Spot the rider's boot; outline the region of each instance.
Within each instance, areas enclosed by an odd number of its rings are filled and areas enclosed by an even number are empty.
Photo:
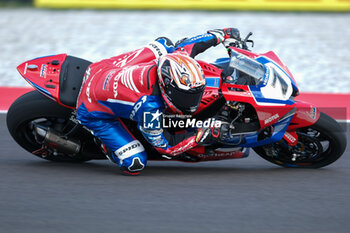
[[[145,167],[147,163],[147,153],[144,151],[132,155],[125,153],[120,154],[120,150],[113,152],[109,150],[107,151],[106,149],[105,153],[106,157],[112,162],[118,164],[121,172],[121,174],[125,175],[136,176],[134,175],[139,175],[140,173]]]

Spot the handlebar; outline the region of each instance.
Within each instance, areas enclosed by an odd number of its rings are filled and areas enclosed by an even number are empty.
[[[243,39],[237,40],[236,39],[233,41],[228,41],[227,45],[226,43],[225,46],[226,47],[230,47],[230,46],[242,49],[247,50],[249,51],[247,43],[251,43],[252,44],[251,47],[254,47],[254,41],[249,39],[250,36],[254,34],[251,32],[249,32],[247,36],[242,40]]]

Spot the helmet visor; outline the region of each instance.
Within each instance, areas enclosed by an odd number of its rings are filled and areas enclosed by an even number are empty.
[[[190,114],[195,112],[198,108],[200,104],[204,90],[205,86],[203,86],[190,90],[185,91],[177,88],[172,85],[169,85],[166,93],[168,96],[170,101],[180,110],[185,114]]]

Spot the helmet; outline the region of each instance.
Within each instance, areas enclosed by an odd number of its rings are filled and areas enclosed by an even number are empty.
[[[166,54],[158,60],[158,69],[159,83],[162,96],[169,107],[175,112],[182,114],[191,114],[195,112],[200,104],[206,83],[203,71],[199,64],[195,60],[188,56],[180,54]]]

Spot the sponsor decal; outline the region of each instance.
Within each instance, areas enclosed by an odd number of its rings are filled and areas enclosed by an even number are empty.
[[[142,86],[143,86],[143,82],[144,74],[146,70],[146,68],[149,68],[147,66],[143,67],[143,68],[141,72],[141,74],[139,78],[139,82],[141,85]]]
[[[196,140],[194,141],[199,142],[199,139],[200,141],[202,134],[203,136],[203,131],[204,130],[200,131],[197,133]]]
[[[201,143],[205,141],[209,135],[210,131],[208,128],[207,130],[203,131],[203,130],[198,133],[196,138],[196,142],[199,143]]]
[[[167,146],[167,144],[165,143],[157,146],[161,148],[166,148]]]
[[[161,136],[163,135],[158,135],[160,136],[154,136],[156,137],[151,136],[147,138],[151,141],[151,143],[153,146],[162,148],[167,147],[167,145],[165,139]]]
[[[25,64],[24,74],[26,74],[27,73],[28,63]]]
[[[159,47],[152,43],[149,45],[154,48],[157,53],[159,57],[163,55],[163,54],[160,49]]]
[[[297,139],[290,134],[291,133],[286,132],[284,136],[287,140],[288,139],[293,145],[295,143]]]
[[[143,146],[138,140],[135,140],[125,145],[114,152],[118,157],[120,160],[122,165],[124,159],[128,158],[136,154],[144,151],[144,147]]]
[[[118,150],[117,155],[117,156],[121,156],[127,152],[135,149],[139,147],[141,147],[141,143],[139,142],[132,144],[127,147],[122,148],[122,150]]]
[[[133,78],[132,74],[134,70],[138,68],[139,66],[136,65],[129,68],[125,69],[122,70],[120,76],[121,74],[121,83],[126,87],[129,89],[138,93],[140,93],[141,92],[137,89],[135,84]]]
[[[215,159],[226,158],[234,156],[234,157],[238,156],[236,157],[242,157],[237,155],[241,155],[243,154],[239,151],[232,151],[230,152],[217,153],[211,154],[197,154],[196,156],[201,158],[210,159]]]
[[[106,90],[107,86],[107,84],[108,84],[110,79],[116,71],[111,71],[106,77],[104,82],[103,89],[104,90]]]
[[[90,94],[91,84],[94,78],[98,73],[102,71],[102,69],[99,70],[99,71],[95,73],[89,81],[88,85],[86,89],[86,95],[89,102],[91,103],[92,101],[90,97]],[[89,78],[90,74],[90,69],[88,73],[86,73],[87,79]]]
[[[118,83],[121,76],[121,73],[117,74],[114,78],[113,87],[114,98],[116,98],[118,95]]]
[[[138,93],[140,93],[135,84],[133,78],[132,73],[134,70],[135,69],[139,67],[137,66],[132,66],[132,67],[125,69],[124,69],[117,74],[114,78],[113,89],[114,97],[115,99],[118,95],[118,91],[119,81],[120,80],[123,85],[129,89]]]
[[[83,82],[81,83],[86,84],[87,80],[90,76],[91,72],[91,67],[88,67],[88,68],[85,73],[83,80]]]
[[[92,101],[90,97],[90,91],[91,85],[91,81],[90,81],[87,87],[86,91],[86,95],[89,102],[92,103]]]
[[[316,119],[317,113],[317,108],[315,107],[311,107],[310,112],[310,116],[314,121]]]
[[[144,95],[141,99],[141,101],[138,101],[134,106],[131,112],[129,117],[130,119],[134,119],[135,116],[137,112],[143,104],[144,103],[146,102],[147,97],[145,96]]]
[[[140,55],[144,49],[143,48],[138,50],[137,50],[130,54],[127,54],[122,57],[117,60],[119,61],[114,61],[113,63],[116,67],[120,68],[125,66],[126,64],[131,62],[132,61]]]
[[[152,42],[146,47],[148,48],[153,52],[156,58],[158,58],[162,56],[163,55],[167,54],[165,47],[160,43],[156,41]]]
[[[190,39],[191,40],[185,41],[188,42],[186,43],[191,42],[202,39],[209,37],[212,37],[212,34],[211,34],[205,33],[207,34],[199,35],[197,36]]]
[[[205,154],[197,154],[196,156],[202,159],[203,160],[217,160],[229,158],[242,158],[244,155],[244,149],[240,148],[241,147],[238,147],[234,148],[220,148],[214,151],[212,150]]]
[[[188,150],[192,148],[192,143],[193,143],[191,139],[188,143],[187,141],[187,144],[179,148],[174,150],[172,153],[172,154],[176,156],[177,155],[181,154]]]
[[[47,66],[46,64],[42,64],[41,67],[40,73],[40,77],[42,77],[46,78]]]
[[[274,115],[264,121],[265,124],[267,124],[279,118],[279,114],[278,113]]]
[[[268,82],[270,74],[270,69],[268,68],[265,69],[266,71],[264,78],[263,85],[266,86]]]

